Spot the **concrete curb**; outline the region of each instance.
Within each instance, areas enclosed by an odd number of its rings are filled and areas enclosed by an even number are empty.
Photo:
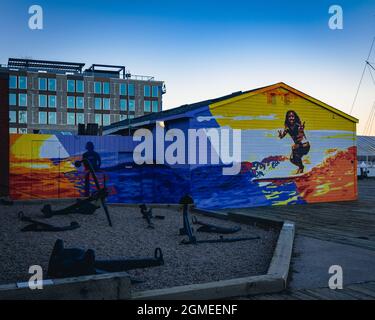
[[[239,213],[236,213],[228,212],[228,218],[233,221],[237,221],[242,223],[249,224],[261,225],[268,226],[277,227],[281,228],[283,225],[284,221],[280,219],[278,219],[266,217],[262,215],[247,215],[249,214],[244,215]]]
[[[287,284],[288,277],[290,264],[292,256],[293,247],[295,232],[295,224],[289,221],[285,221],[281,230],[279,237],[267,275],[268,274],[282,279],[284,283],[284,289],[286,288]]]
[[[157,204],[149,204],[148,206],[152,208],[173,208],[173,209],[181,207],[183,207],[179,204],[159,204],[155,203]],[[117,203],[107,203],[108,206],[121,207],[127,207],[134,208],[134,207],[138,208],[142,203],[133,204]]]
[[[281,278],[268,275],[262,275],[260,276],[246,277],[200,284],[196,284],[169,288],[145,291],[132,294],[132,299],[137,300],[204,300],[221,299],[254,294],[278,292],[284,289],[284,283]]]
[[[73,278],[56,279],[43,281],[43,289],[30,290],[27,282],[0,285],[0,300],[106,300],[129,299],[131,295],[131,281],[128,273],[117,273],[77,277]]]

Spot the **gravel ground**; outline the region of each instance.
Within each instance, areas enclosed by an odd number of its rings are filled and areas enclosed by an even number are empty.
[[[242,230],[235,234],[223,237],[237,237],[260,236],[258,240],[243,241],[230,243],[215,243],[192,245],[180,245],[181,240],[185,238],[177,233],[182,225],[182,211],[176,209],[162,208],[154,208],[153,215],[165,215],[165,220],[153,220],[156,229],[146,229],[146,222],[142,217],[138,208],[111,206],[109,208],[114,228],[109,227],[102,209],[97,210],[95,214],[91,216],[80,215],[56,216],[50,219],[43,219],[40,211],[42,204],[17,204],[13,206],[0,206],[0,284],[29,280],[28,269],[30,265],[41,265],[44,271],[47,272],[48,260],[54,244],[57,239],[63,239],[66,248],[72,247],[95,250],[97,259],[133,257],[153,257],[155,247],[160,247],[163,252],[165,262],[163,266],[145,269],[132,270],[128,273],[145,282],[133,285],[133,291],[168,287],[228,279],[262,274],[266,273],[274,250],[278,235],[278,230],[266,230],[251,226],[241,225]],[[27,216],[59,226],[69,225],[71,221],[76,221],[82,226],[74,231],[56,232],[20,232],[21,228],[28,224],[18,220],[17,214],[21,209]],[[226,226],[236,226],[236,223],[205,217],[198,216],[199,221]],[[197,239],[201,240],[218,238],[218,234],[196,233]],[[52,208],[60,208],[72,202],[63,201],[53,205]]]

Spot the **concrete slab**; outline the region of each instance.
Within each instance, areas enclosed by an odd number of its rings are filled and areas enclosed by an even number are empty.
[[[324,241],[312,238],[297,235],[295,239],[295,244],[291,267],[291,280],[289,284],[289,289],[309,289],[328,286],[328,282],[331,275],[328,272],[330,265],[340,265],[343,269],[343,280],[344,286],[355,283],[375,280],[375,253],[374,251],[328,241]]]
[[[31,290],[26,283],[19,284],[19,283],[0,285],[0,300],[106,300],[127,299],[130,297],[131,283],[128,273],[124,272],[114,273],[98,275],[84,276],[72,278],[57,279],[44,281],[43,289],[39,290]]]

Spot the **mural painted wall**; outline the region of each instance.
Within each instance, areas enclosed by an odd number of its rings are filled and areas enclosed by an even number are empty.
[[[182,194],[188,193],[189,183],[188,179],[189,170],[175,170],[166,166],[136,166],[133,162],[133,154],[134,144],[131,138],[119,136],[107,136],[101,137],[52,135],[12,134],[10,138],[10,196],[14,199],[40,199],[63,198],[74,198],[87,196],[87,191],[91,192],[95,190],[93,179],[86,179],[87,173],[83,167],[77,169],[74,165],[75,160],[81,160],[85,153],[90,157],[97,152],[98,167],[96,173],[102,186],[106,185],[109,191],[108,201],[114,203],[171,203],[178,202]],[[87,150],[87,144],[95,146],[93,151]]]
[[[212,105],[192,120],[192,127],[212,127],[242,129],[241,174],[234,176],[223,176],[219,167],[200,167],[192,170],[192,194],[200,206],[212,208],[248,207],[253,206],[297,204],[346,200],[353,200],[357,198],[356,157],[356,142],[355,123],[300,96],[283,88],[279,88],[257,94],[244,99],[219,105]]]
[[[167,128],[178,128],[185,131],[189,128],[241,129],[241,169],[238,175],[223,175],[222,165],[137,165],[133,163],[133,152],[135,145],[131,137],[115,136],[98,137],[53,135],[10,135],[10,194],[13,199],[77,198],[85,196],[89,190],[93,190],[93,180],[87,178],[84,168],[76,169],[73,164],[85,155],[97,160],[99,181],[107,186],[110,194],[109,201],[113,203],[177,203],[184,194],[191,193],[198,207],[209,209],[298,204],[357,199],[356,166],[356,142],[355,123],[336,112],[323,107],[301,95],[283,88],[274,89],[202,107],[190,113],[189,117],[168,123]],[[95,150],[87,146],[91,143]]]

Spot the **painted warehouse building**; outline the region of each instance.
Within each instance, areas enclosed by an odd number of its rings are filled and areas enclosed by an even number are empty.
[[[245,92],[237,92],[230,95],[193,104],[134,119],[130,122],[120,122],[105,128],[104,133],[110,134],[133,135],[138,128],[148,128],[154,131],[161,122],[167,137],[170,129],[179,128],[187,134],[187,129],[196,129],[241,130],[241,138],[240,173],[233,175],[224,175],[221,167],[223,163],[216,165],[201,165],[189,164],[187,153],[193,152],[187,143],[186,162],[189,169],[175,166],[175,170],[183,175],[180,184],[188,185],[189,190],[198,206],[209,208],[245,207],[334,201],[353,200],[357,198],[356,166],[356,124],[358,120],[338,110],[283,83],[276,84]],[[232,145],[231,151],[236,152]]]
[[[110,191],[109,202],[118,203],[177,203],[185,193],[191,194],[198,207],[211,209],[276,205],[302,204],[320,202],[357,200],[356,153],[356,119],[283,83],[273,85],[244,92],[237,92],[221,97],[118,122],[104,128],[104,137],[44,135],[12,135],[10,145],[10,195],[14,198],[44,198],[47,193],[43,189],[52,184],[47,197],[62,198],[83,196],[84,173],[71,164],[82,156],[89,141],[95,145],[95,150],[102,158],[100,174]],[[35,148],[28,152],[27,147],[34,144]]]

